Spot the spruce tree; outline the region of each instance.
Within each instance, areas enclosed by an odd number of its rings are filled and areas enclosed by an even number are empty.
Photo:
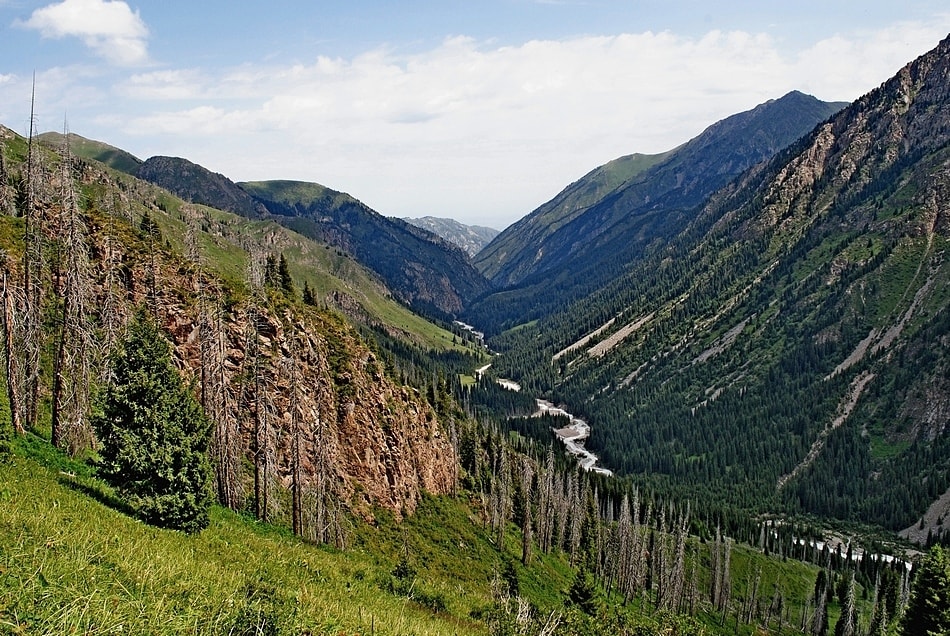
[[[950,553],[939,546],[934,546],[923,560],[913,588],[913,592],[901,624],[901,634],[908,636],[936,636],[950,633]]]
[[[212,495],[210,466],[208,456],[210,425],[194,395],[184,383],[172,363],[170,345],[146,310],[139,309],[113,355],[114,381],[107,387],[101,408],[92,421],[101,444],[99,474],[113,485],[134,514],[147,523],[194,533],[206,528]]]

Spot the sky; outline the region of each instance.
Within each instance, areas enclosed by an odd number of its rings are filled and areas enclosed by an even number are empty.
[[[69,131],[117,146],[143,159],[156,155],[182,156],[236,181],[282,179],[312,181],[351,194],[384,215],[402,217],[439,216],[502,230],[596,167],[627,153],[659,153],[678,146],[719,120],[796,89],[828,101],[854,101],[950,34],[950,9],[945,0],[698,1],[674,0],[349,0],[190,1],[170,0],[0,0],[0,124],[27,135],[34,73],[36,130]]]

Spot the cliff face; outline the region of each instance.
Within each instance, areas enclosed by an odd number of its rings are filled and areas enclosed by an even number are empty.
[[[90,272],[89,298],[101,350],[107,349],[109,326],[123,324],[139,304],[149,306],[174,346],[176,364],[185,377],[191,379],[217,429],[213,445],[216,463],[230,466],[235,507],[246,507],[255,496],[254,466],[259,463],[271,513],[279,517],[289,513],[290,488],[296,471],[303,493],[371,518],[375,505],[391,510],[397,518],[413,512],[423,493],[445,494],[455,487],[457,461],[453,447],[430,405],[412,389],[395,383],[356,331],[337,314],[288,300],[284,293],[259,281],[252,283],[225,282],[213,274],[212,257],[261,261],[267,246],[251,246],[249,236],[238,246],[204,232],[188,218],[202,218],[195,206],[159,204],[152,189],[126,177],[115,177],[93,164],[76,163],[74,186],[84,194]],[[61,169],[44,169],[39,188],[49,244],[57,242],[57,193],[63,189]],[[1,215],[7,270],[19,268],[15,238],[17,219]],[[149,238],[138,228],[147,214],[163,234]],[[50,153],[42,158],[53,167],[62,160]],[[22,170],[17,161],[6,161],[5,170]],[[120,209],[121,219],[110,214]]]
[[[279,315],[268,312],[257,314],[254,329],[249,323],[256,310],[243,302],[223,311],[220,332],[224,352],[220,365],[241,440],[242,456],[250,458],[254,445],[254,414],[266,410],[268,471],[283,488],[290,489],[295,456],[299,459],[304,490],[317,488],[320,481],[343,503],[364,516],[371,516],[372,505],[389,509],[398,517],[413,512],[423,493],[447,494],[455,487],[457,461],[453,447],[431,407],[411,388],[397,385],[386,374],[378,359],[343,320],[328,313],[284,306]],[[166,265],[161,271],[159,315],[173,340],[183,372],[197,377],[201,374],[203,330],[198,296],[215,294],[213,281],[206,289],[197,289],[181,269]],[[265,395],[257,395],[247,386],[251,364],[248,338],[251,331],[258,334],[257,356]],[[130,264],[132,286],[140,291],[144,303],[148,277],[144,262]],[[249,494],[253,488],[248,480],[243,489]]]
[[[329,490],[352,510],[369,517],[373,505],[389,509],[398,517],[413,512],[423,493],[448,494],[455,486],[457,460],[453,447],[431,407],[411,388],[397,385],[388,377],[378,359],[342,320],[323,314],[296,315],[286,308],[280,316],[269,314],[257,318],[263,382],[269,389],[265,398],[253,396],[245,386],[249,367],[247,306],[239,306],[226,313],[223,336],[227,353],[222,362],[228,390],[236,397],[232,406],[251,415],[266,408],[268,416],[267,439],[269,468],[282,487],[290,490],[295,457],[299,457],[304,490],[316,488],[322,479]],[[185,373],[201,374],[201,322],[179,304],[164,305],[166,330],[173,336]],[[248,420],[240,428],[244,455],[249,456],[253,448],[252,422]],[[294,442],[299,433],[299,448]]]

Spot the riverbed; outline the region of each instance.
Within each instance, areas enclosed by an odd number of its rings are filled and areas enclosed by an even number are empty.
[[[585,470],[612,477],[612,471],[597,465],[598,457],[585,448],[585,441],[589,438],[591,427],[587,422],[546,400],[536,399],[537,409],[534,416],[540,416],[546,414],[565,417],[570,421],[567,426],[554,430],[554,434],[564,445],[568,453],[576,457],[581,467]],[[518,383],[508,379],[500,378],[495,381],[505,389],[520,392],[522,387]],[[491,367],[490,362],[475,371],[476,380],[480,381],[484,373]]]
[[[613,474],[610,470],[597,465],[598,457],[583,446],[590,435],[591,426],[585,421],[576,417],[572,414],[548,401],[537,399],[538,410],[537,415],[551,415],[567,417],[569,421],[568,426],[554,430],[555,435],[561,440],[568,452],[576,457],[582,469],[609,476]]]

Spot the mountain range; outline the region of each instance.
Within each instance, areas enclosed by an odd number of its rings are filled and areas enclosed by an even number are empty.
[[[475,225],[467,225],[453,219],[426,216],[418,218],[405,218],[406,222],[425,229],[462,248],[469,256],[473,257],[495,238],[500,233],[497,229]]]
[[[393,298],[425,315],[445,321],[459,316],[488,333],[491,347],[502,354],[494,368],[539,396],[566,403],[597,424],[589,442],[610,468],[660,488],[701,495],[712,483],[726,501],[747,496],[749,479],[756,484],[754,501],[735,502],[760,508],[827,515],[898,528],[913,522],[946,479],[928,476],[940,459],[947,413],[941,379],[946,362],[940,347],[927,354],[932,364],[902,381],[924,337],[940,339],[943,220],[939,213],[943,99],[933,78],[939,70],[943,46],[855,104],[827,103],[795,91],[712,125],[696,138],[663,154],[630,154],[595,169],[545,204],[499,234],[471,258],[457,245],[472,229],[431,219],[419,223],[456,239],[455,243],[406,221],[384,217],[350,196],[314,183],[279,181],[237,183],[181,158],[155,157],[143,162],[105,144],[83,140],[75,150],[170,191],[187,201],[229,211],[255,222],[270,221],[343,252],[370,269]],[[845,468],[825,466],[825,444],[842,444],[856,459]],[[752,463],[749,449],[716,441],[746,437],[753,430],[759,460]],[[908,485],[907,479],[877,479],[906,466],[925,488]],[[835,418],[853,411],[863,420],[857,431]],[[938,202],[934,219],[921,220],[927,195]],[[899,505],[890,505],[894,487],[910,493]],[[785,413],[789,402],[808,404],[793,417]],[[901,390],[880,392],[882,382]]]
[[[903,68],[896,76],[712,193],[688,213],[672,211],[673,222],[645,226],[636,252],[618,260],[609,280],[562,310],[497,337],[498,373],[574,406],[594,427],[590,444],[608,466],[653,487],[770,510],[810,514],[901,529],[913,524],[950,486],[950,397],[949,266],[944,256],[950,234],[950,103],[946,79],[950,66],[950,42],[944,41],[933,51]],[[617,210],[613,193],[584,209],[597,210]]]
[[[103,142],[47,132],[35,143],[0,126],[0,243],[6,390],[0,400],[0,553],[17,556],[0,562],[0,623],[20,632],[95,631],[122,611],[113,631],[159,631],[167,615],[193,631],[244,633],[439,633],[796,633],[875,624],[882,634],[911,583],[903,563],[856,553],[904,552],[897,535],[925,545],[945,541],[950,489],[950,37],[852,104],[826,103],[796,91],[718,122],[693,139],[662,154],[630,154],[596,168],[495,237],[442,219],[389,219],[347,194],[308,181],[235,181],[180,157],[139,158]],[[180,536],[132,523],[116,494],[95,480],[95,437],[87,421],[94,388],[109,382],[108,356],[122,324],[140,309],[151,314],[172,346],[174,365],[199,395],[208,423],[217,507],[205,536]],[[555,414],[537,416],[538,398],[565,408],[590,427],[586,445],[613,475],[585,473],[554,445],[578,428]]]
[[[107,144],[71,135],[73,150],[78,156],[96,160],[165,189],[186,201],[234,213],[249,219],[275,221],[304,236],[333,246],[351,255],[376,273],[395,297],[419,313],[441,319],[453,319],[469,303],[488,289],[487,281],[476,271],[463,249],[435,233],[397,219],[384,217],[351,196],[315,183],[288,181],[269,181],[238,184],[222,175],[182,158],[156,156],[143,161]],[[45,133],[38,138],[47,144],[62,145],[63,134]]]

